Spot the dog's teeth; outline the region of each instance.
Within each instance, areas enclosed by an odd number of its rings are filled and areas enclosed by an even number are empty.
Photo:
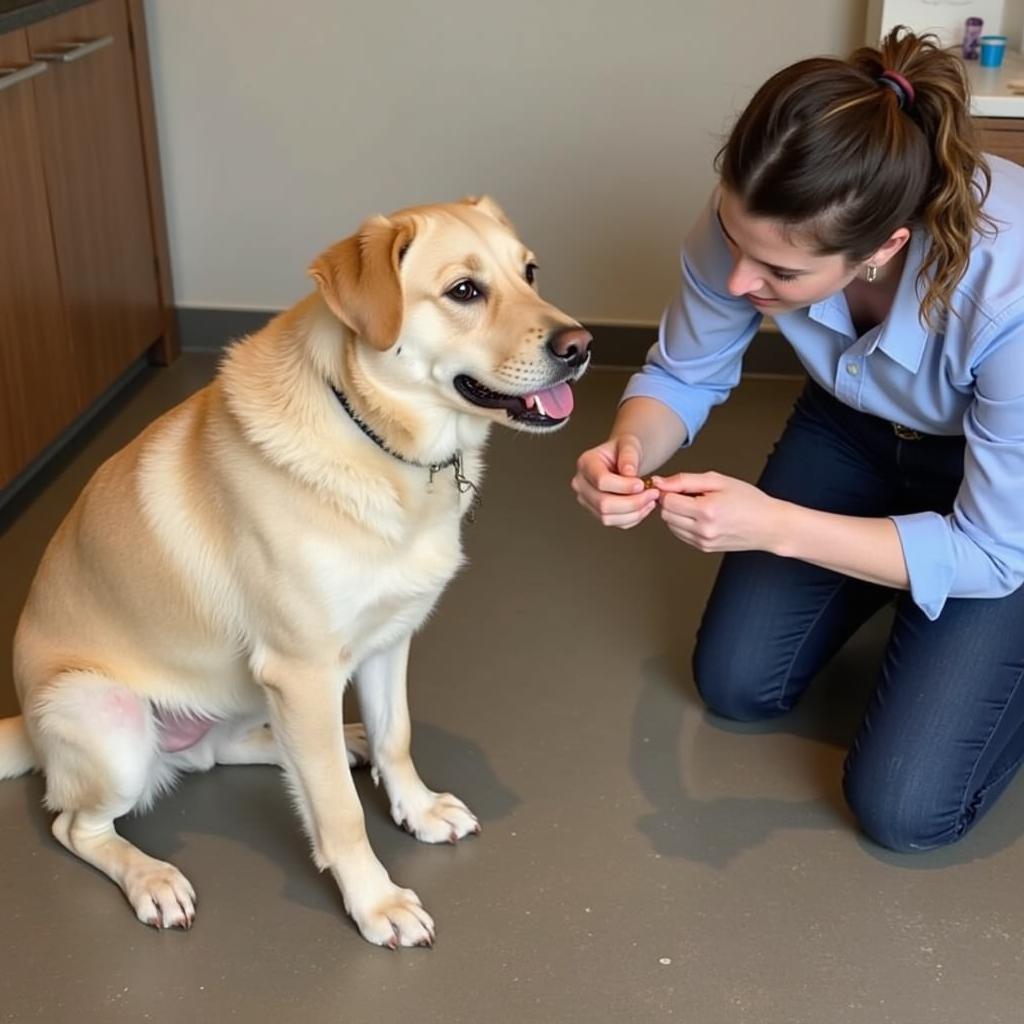
[[[546,411],[543,406],[539,395],[533,396],[533,401],[535,405],[537,411],[543,416],[547,415]]]

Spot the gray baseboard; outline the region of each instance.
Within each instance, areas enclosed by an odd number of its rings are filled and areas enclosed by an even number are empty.
[[[238,310],[180,307],[177,311],[179,330],[183,349],[191,351],[216,351],[236,339],[261,328],[278,311],[270,310]],[[646,352],[656,337],[656,327],[629,326],[592,323],[587,325],[594,336],[594,366],[634,368],[642,362]],[[792,350],[779,333],[760,332],[747,351],[744,362],[744,374],[802,375],[803,371]]]
[[[176,307],[180,343],[183,349],[189,351],[218,351],[237,339],[259,329],[277,314],[278,310],[242,310],[207,308]]]

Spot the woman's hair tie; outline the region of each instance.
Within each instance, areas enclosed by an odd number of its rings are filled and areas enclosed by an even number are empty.
[[[878,79],[878,83],[893,92],[897,97],[900,110],[909,110],[915,103],[915,92],[913,87],[906,77],[896,71],[884,70]]]

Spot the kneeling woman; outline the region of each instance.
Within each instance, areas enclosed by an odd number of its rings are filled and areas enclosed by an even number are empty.
[[[702,550],[727,552],[705,612],[694,656],[695,679],[704,700],[718,714],[747,721],[791,710],[821,667],[871,614],[896,596],[896,615],[876,690],[845,764],[846,798],[869,835],[889,848],[921,851],[961,837],[1007,786],[1024,756],[1024,393],[1024,168],[981,153],[974,140],[964,66],[925,39],[897,29],[878,50],[860,49],[848,61],[812,58],[781,71],[758,90],[719,155],[720,185],[684,244],[681,289],[662,319],[658,341],[625,392],[610,439],[581,455],[573,485],[582,504],[609,526],[631,528],[656,510],[675,537]],[[756,486],[711,472],[642,479],[695,437],[712,407],[738,382],[743,353],[765,313],[772,315],[811,378]]]

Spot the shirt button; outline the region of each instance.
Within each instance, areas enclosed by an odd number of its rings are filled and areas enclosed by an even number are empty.
[[[859,371],[859,367],[857,363],[853,362],[846,363],[846,369],[849,375],[854,376],[858,375]]]

